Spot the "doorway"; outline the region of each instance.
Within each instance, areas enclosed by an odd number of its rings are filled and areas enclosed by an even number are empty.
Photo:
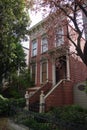
[[[62,79],[66,79],[66,58],[64,57],[60,57],[57,61],[56,59],[55,66],[55,80],[56,84]]]

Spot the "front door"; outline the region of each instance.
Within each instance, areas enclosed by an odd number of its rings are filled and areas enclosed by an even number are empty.
[[[67,78],[66,77],[66,62],[62,62],[64,61],[61,62],[61,61],[57,63],[55,65],[55,82],[58,83],[59,81],[59,80]]]
[[[59,70],[59,69],[56,65],[55,73],[56,81],[57,84],[60,79]]]

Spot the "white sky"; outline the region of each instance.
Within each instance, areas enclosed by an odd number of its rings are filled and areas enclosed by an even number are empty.
[[[32,22],[31,23],[30,27],[31,27],[36,24],[42,20],[42,13],[41,12],[39,13],[32,12],[28,15],[30,15],[30,18]],[[21,43],[24,47],[29,48],[29,39],[26,43],[26,41],[24,41]]]
[[[41,12],[35,13],[36,12],[31,12],[30,14],[30,18],[32,22],[30,26],[30,27],[36,24],[40,21],[42,20],[42,13]]]

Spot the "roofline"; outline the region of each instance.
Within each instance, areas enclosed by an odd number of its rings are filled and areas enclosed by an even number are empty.
[[[30,27],[29,31],[33,30],[35,28],[46,21],[48,17],[47,17],[43,19],[39,22],[31,27]]]

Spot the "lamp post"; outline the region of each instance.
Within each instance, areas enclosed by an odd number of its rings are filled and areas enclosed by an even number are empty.
[[[29,107],[29,95],[27,90],[25,94],[26,104],[26,108],[28,111]]]

